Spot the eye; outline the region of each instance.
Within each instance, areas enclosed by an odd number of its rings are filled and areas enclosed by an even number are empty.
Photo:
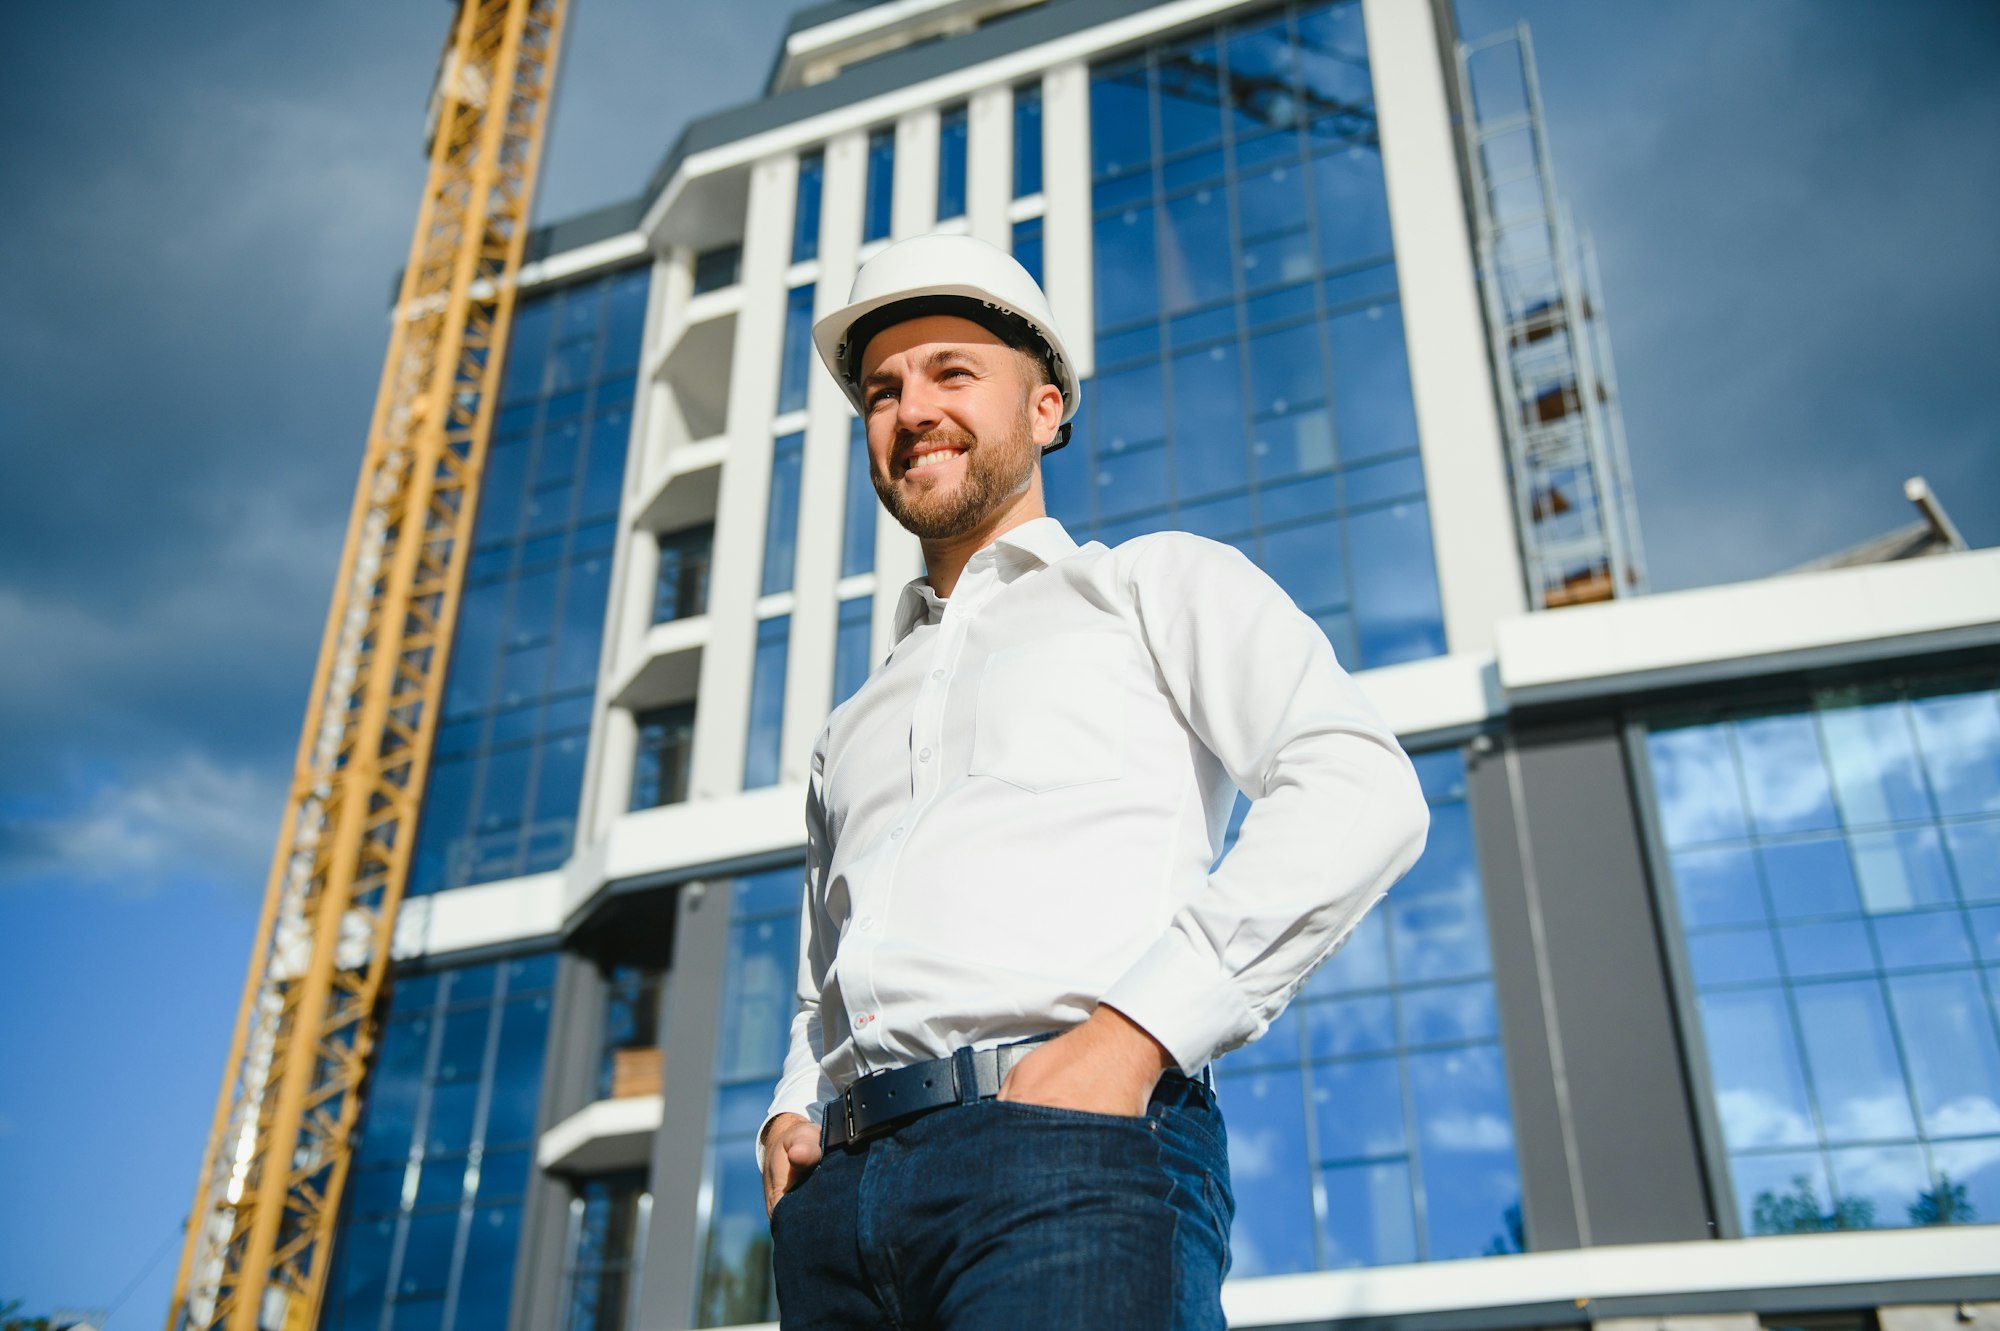
[[[871,413],[876,410],[882,405],[894,399],[896,395],[895,390],[888,388],[878,388],[868,393],[865,398],[866,409]]]

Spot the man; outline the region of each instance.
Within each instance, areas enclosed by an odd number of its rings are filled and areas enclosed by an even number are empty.
[[[815,326],[818,352],[865,419],[872,481],[890,514],[920,538],[928,575],[903,589],[890,659],[826,723],[813,762],[798,1012],[782,1077],[759,1141],[785,1327],[1219,1328],[1231,1203],[1221,1120],[1204,1068],[1216,1055],[1255,1039],[1421,849],[1428,816],[1407,757],[1337,664],[1323,633],[1235,549],[1175,532],[1079,548],[1044,510],[1039,458],[1066,442],[1080,387],[1041,290],[1010,256],[968,237],[927,237],[894,244],[859,270],[850,303]],[[1237,788],[1254,801],[1236,847],[1216,866]]]

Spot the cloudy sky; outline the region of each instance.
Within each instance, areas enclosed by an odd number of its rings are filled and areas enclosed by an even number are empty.
[[[418,138],[424,95],[451,6],[395,0],[335,6],[76,0],[14,14],[0,109],[15,131],[0,141],[0,936],[10,979],[0,995],[0,1296],[49,1307],[118,1305],[114,1331],[159,1325],[214,1098],[384,347],[387,283],[404,256],[423,170]],[[1925,473],[1975,546],[2000,542],[2000,244],[2000,9],[1950,0],[1716,0],[1609,5],[1573,0],[1457,0],[1466,34],[1531,22],[1561,187],[1598,243],[1654,587],[1673,589],[1762,576],[1905,522],[1904,476]],[[577,0],[539,215],[552,219],[630,196],[689,117],[755,95],[789,6],[781,0]]]

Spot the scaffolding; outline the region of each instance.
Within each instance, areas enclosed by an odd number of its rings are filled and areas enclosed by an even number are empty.
[[[307,1331],[316,1326],[413,843],[524,246],[566,0],[461,0],[430,106],[430,169],[394,315],[389,350],[228,1064],[198,1184],[168,1323],[169,1331]]]
[[[1641,593],[1645,576],[1624,431],[1594,251],[1556,195],[1529,32],[1523,26],[1457,47],[1457,74],[1480,275],[1531,608],[1547,609]]]

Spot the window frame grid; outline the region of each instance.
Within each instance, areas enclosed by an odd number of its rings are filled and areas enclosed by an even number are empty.
[[[1922,966],[1886,965],[1865,899],[1859,911],[1801,917],[1804,921],[1862,920],[1874,968],[1868,972],[1792,978],[1781,950],[1774,978],[1703,985],[1697,980],[1672,857],[1676,850],[1742,846],[1752,851],[1765,927],[1776,943],[1779,920],[1763,865],[1754,852],[1768,844],[1796,844],[1813,839],[1839,838],[1851,859],[1850,833],[1990,820],[1992,815],[1942,813],[1931,786],[1930,768],[1919,732],[1909,736],[1930,808],[1927,818],[1847,823],[1819,719],[1820,698],[1842,686],[1780,687],[1752,688],[1720,705],[1660,704],[1627,715],[1621,730],[1625,763],[1637,806],[1654,920],[1661,940],[1677,1028],[1683,1073],[1689,1086],[1706,1193],[1721,1238],[1763,1237],[1743,1225],[1743,1201],[1732,1165],[1733,1158],[1811,1154],[1830,1194],[1819,1200],[1839,1214],[1838,1174],[1832,1169],[1831,1152],[1913,1146],[1922,1156],[1934,1192],[1939,1177],[1932,1144],[1981,1139],[1964,1134],[1934,1138],[1925,1128],[1903,1032],[1888,987],[1889,975],[1971,973],[1987,1002],[1987,1014],[2000,1040],[2000,963],[1984,961],[1975,948],[1969,961]],[[1699,726],[1710,727],[1774,716],[1811,717],[1817,754],[1836,822],[1828,829],[1763,832],[1754,825],[1739,745],[1732,730],[1728,741],[1735,798],[1746,822],[1741,834],[1670,847],[1648,740],[1655,732]],[[1829,1134],[1794,992],[1798,986],[1844,984],[1863,979],[1877,987],[1910,1110],[1912,1129],[1907,1138],[1836,1139]],[[1731,1152],[1718,1105],[1718,1082],[1699,999],[1705,994],[1766,992],[1780,990],[1814,1141],[1810,1145],[1754,1147]],[[1859,680],[1861,689],[1907,703],[1917,698],[1961,694],[2000,687],[1994,671],[1950,670],[1912,680]],[[1948,853],[1944,856],[1957,902],[1881,914],[1967,916],[1979,906],[1966,897]],[[1893,1223],[1865,1227],[1877,1231],[1919,1227]]]

